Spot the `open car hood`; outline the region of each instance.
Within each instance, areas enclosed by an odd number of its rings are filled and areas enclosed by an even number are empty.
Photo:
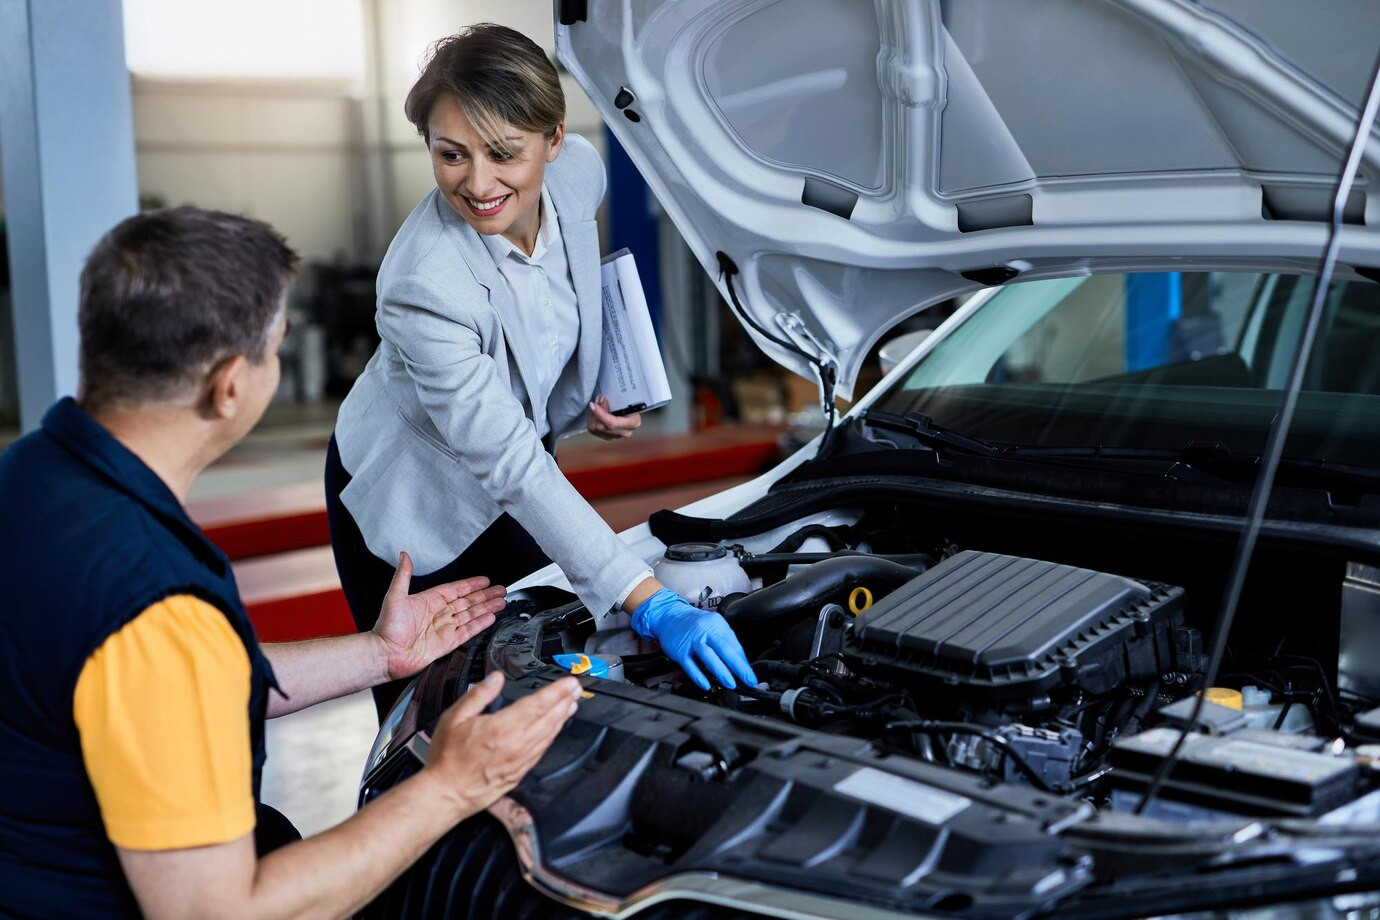
[[[849,396],[868,349],[895,323],[937,302],[991,283],[1096,272],[1198,267],[1312,269],[1324,246],[1331,195],[1380,46],[1380,4],[1370,0],[1300,3],[1294,0],[709,0],[556,0],[558,58],[584,87],[726,299],[721,253],[739,270],[732,280],[749,318],[748,332],[771,357],[798,373],[814,377],[819,363],[834,366],[840,395]],[[1380,264],[1380,134],[1376,129],[1347,207],[1339,267]],[[812,356],[812,361],[766,337],[762,330]]]

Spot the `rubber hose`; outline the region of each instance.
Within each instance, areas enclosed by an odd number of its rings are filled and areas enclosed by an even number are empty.
[[[839,550],[845,548],[846,544],[844,539],[837,529],[816,523],[806,525],[796,531],[768,552],[771,553],[794,553],[810,536],[817,536],[825,540],[831,550]]]
[[[768,587],[723,602],[718,611],[731,623],[751,625],[769,623],[785,617],[799,618],[803,614],[814,615],[825,603],[836,602],[855,587],[866,585],[877,599],[921,574],[925,569],[903,565],[894,561],[864,554],[831,556]]]
[[[865,553],[854,550],[841,550],[841,551],[821,553],[775,553],[747,554],[740,559],[740,563],[744,570],[750,574],[773,568],[786,568],[799,565],[813,565],[832,559],[843,557],[881,559],[899,564],[916,570],[917,574],[933,566],[934,562],[933,558],[926,554],[879,554]]]

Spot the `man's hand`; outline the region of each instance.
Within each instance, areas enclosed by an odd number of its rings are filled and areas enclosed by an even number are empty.
[[[252,832],[225,843],[159,851],[117,849],[120,862],[144,916],[153,920],[206,920],[351,916],[457,823],[485,808],[512,789],[543,755],[575,709],[581,686],[574,678],[566,677],[510,705],[494,715],[481,715],[503,688],[503,675],[491,674],[439,717],[425,769],[363,807],[356,815],[322,834],[283,847],[258,860]]]
[[[484,630],[494,622],[496,613],[504,609],[506,589],[502,586],[489,586],[488,579],[481,576],[449,583],[415,594],[408,594],[413,568],[409,555],[404,551],[385,597],[380,615],[373,632],[385,657],[387,678],[391,680],[408,677]]]
[[[512,789],[541,758],[575,710],[581,690],[577,679],[565,677],[511,704],[491,716],[481,714],[501,693],[505,678],[501,672],[492,672],[481,682],[472,686],[466,695],[441,714],[432,737],[426,770],[437,778],[439,787],[453,792],[464,815],[472,814],[486,808]]]
[[[609,408],[609,399],[605,396],[601,396],[589,404],[590,412],[587,419],[587,431],[602,439],[611,440],[629,438],[641,426],[641,413],[632,413],[622,416],[613,415]]]

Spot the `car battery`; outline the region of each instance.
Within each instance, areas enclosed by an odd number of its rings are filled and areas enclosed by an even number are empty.
[[[1164,797],[1236,814],[1309,817],[1323,814],[1355,798],[1363,775],[1355,760],[1323,754],[1299,737],[1253,731],[1221,736],[1190,734],[1185,740],[1178,759],[1160,795]],[[1114,742],[1109,759],[1112,769],[1107,779],[1113,789],[1143,792],[1178,738],[1180,730],[1166,727],[1152,729]]]

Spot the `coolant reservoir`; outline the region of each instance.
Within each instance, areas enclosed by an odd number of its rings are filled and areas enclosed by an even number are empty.
[[[1248,726],[1256,729],[1275,730],[1290,734],[1312,733],[1315,729],[1311,715],[1306,706],[1301,703],[1290,705],[1272,702],[1273,694],[1268,690],[1254,686],[1244,686],[1242,690],[1243,710]]]
[[[721,545],[714,543],[682,543],[669,546],[662,558],[653,564],[653,574],[656,579],[693,605],[702,609],[716,610],[724,597],[732,593],[747,593],[750,589],[749,579],[734,555]]]

